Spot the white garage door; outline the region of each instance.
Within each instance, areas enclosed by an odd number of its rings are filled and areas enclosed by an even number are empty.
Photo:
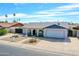
[[[65,30],[63,29],[64,30],[58,29],[45,29],[44,32],[44,36],[46,37],[50,37],[61,38],[65,38],[67,36]]]

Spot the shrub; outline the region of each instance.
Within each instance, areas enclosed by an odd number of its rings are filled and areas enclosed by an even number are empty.
[[[30,38],[29,43],[36,43],[38,41],[35,39],[31,39]]]
[[[8,31],[5,29],[0,29],[0,36],[7,34]]]

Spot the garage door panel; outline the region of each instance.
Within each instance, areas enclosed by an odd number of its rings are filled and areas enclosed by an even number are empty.
[[[58,30],[48,29],[46,30],[45,31],[45,36],[50,37],[63,38],[65,37],[65,32],[62,30]]]

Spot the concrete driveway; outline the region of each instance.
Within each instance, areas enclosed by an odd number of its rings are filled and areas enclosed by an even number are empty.
[[[37,44],[36,47],[40,47],[50,51],[53,51],[67,53],[73,55],[79,55],[79,39],[74,37],[70,37],[67,39],[62,39],[64,40],[60,39],[50,39],[42,38],[44,39],[41,38],[42,41]]]

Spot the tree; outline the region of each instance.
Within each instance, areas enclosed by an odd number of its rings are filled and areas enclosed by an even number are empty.
[[[14,19],[15,21],[15,18],[16,14],[14,13],[13,12]]]
[[[18,18],[17,20],[19,23],[20,19],[20,18]]]
[[[16,16],[15,12],[13,15],[14,16]]]
[[[14,18],[13,22],[17,22],[17,20],[15,18],[16,14],[14,12],[13,14]]]
[[[5,14],[6,20],[5,20],[7,23],[7,18],[8,16],[9,15]]]
[[[6,19],[8,16],[6,13],[5,15]]]
[[[4,21],[0,21],[0,23],[4,23]]]
[[[13,19],[13,23],[16,23],[18,21],[14,20]]]
[[[8,23],[7,19],[6,21],[5,19],[5,23]]]

